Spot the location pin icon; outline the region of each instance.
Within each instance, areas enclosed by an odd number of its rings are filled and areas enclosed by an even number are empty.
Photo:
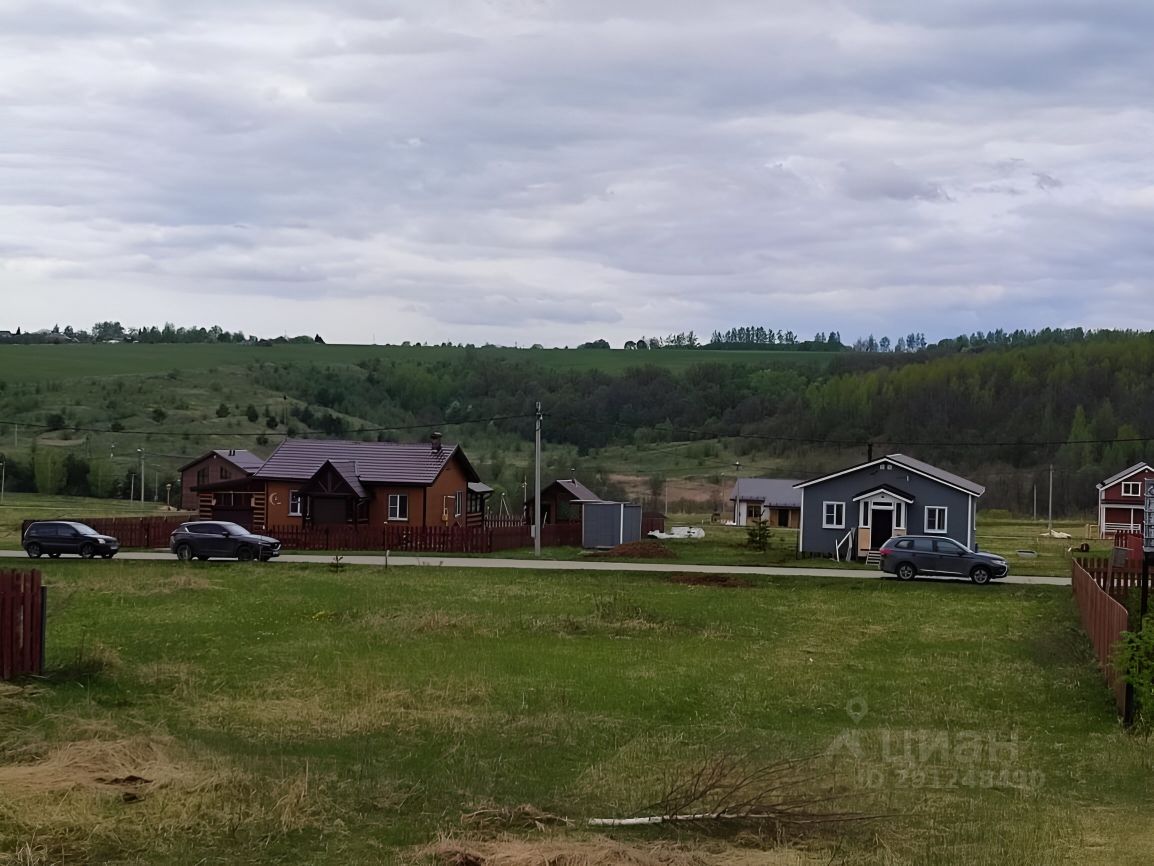
[[[846,705],[846,711],[851,720],[856,724],[861,722],[868,712],[868,705],[864,698],[858,697],[854,697],[849,700]]]

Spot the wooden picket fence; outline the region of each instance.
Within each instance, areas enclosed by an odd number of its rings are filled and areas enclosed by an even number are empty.
[[[383,526],[353,525],[289,525],[273,526],[257,532],[277,538],[285,549],[321,551],[360,550],[387,550],[405,552],[480,554],[533,546],[532,527],[505,517],[480,527],[412,527],[389,524]],[[176,517],[165,516],[75,519],[101,533],[116,537],[124,548],[167,548],[172,531],[190,518],[184,515]],[[546,524],[542,532],[542,546],[579,546],[581,542],[581,523]],[[22,527],[22,533],[33,520],[25,520]]]
[[[112,536],[118,539],[122,547],[131,548],[159,548],[168,546],[171,533],[183,523],[193,519],[187,513],[179,516],[167,516],[68,518],[67,519],[89,525],[99,533]],[[21,536],[30,524],[37,521],[25,520],[22,525]]]
[[[45,591],[39,571],[2,570],[0,574],[0,680],[9,680],[43,672],[44,664]]]
[[[384,550],[399,552],[482,554],[533,546],[532,528],[522,524],[494,527],[408,527],[392,525],[378,526],[337,525],[333,526],[271,526],[265,533],[281,541],[283,548],[294,550]],[[542,530],[542,546],[579,545],[581,540],[580,523],[564,523],[544,526]]]
[[[1133,558],[1127,558],[1124,563],[1118,564],[1105,557],[1079,557],[1074,560],[1075,564],[1083,569],[1098,587],[1115,599],[1124,603],[1132,589],[1138,589],[1141,584],[1141,559],[1136,564]]]
[[[1120,715],[1125,712],[1125,684],[1113,665],[1113,657],[1122,633],[1128,630],[1128,613],[1126,608],[1106,590],[1101,579],[1085,566],[1081,560],[1074,560],[1072,564],[1072,585],[1083,627],[1090,639],[1100,668],[1114,697],[1117,709]]]

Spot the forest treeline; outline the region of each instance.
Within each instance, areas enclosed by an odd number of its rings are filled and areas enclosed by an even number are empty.
[[[271,340],[259,340],[240,331],[231,332],[217,325],[186,327],[166,323],[162,326],[125,327],[120,321],[102,321],[94,324],[91,329],[75,328],[71,325],[66,325],[62,328],[59,324],[50,329],[27,332],[18,327],[14,332],[0,330],[0,342],[21,344],[102,343],[111,342],[162,343],[168,344],[179,343],[312,342],[323,342],[319,335],[314,336],[278,337]]]
[[[826,369],[786,359],[769,369],[706,362],[679,373],[645,363],[614,376],[600,371],[549,370],[526,360],[510,360],[467,349],[451,361],[364,360],[355,368],[265,364],[253,369],[257,383],[303,402],[311,418],[334,412],[399,426],[446,423],[457,440],[502,433],[526,442],[532,436],[534,403],[543,401],[548,442],[573,446],[581,455],[606,446],[698,440],[735,440],[739,453],[788,458],[799,467],[819,467],[850,449],[862,454],[901,451],[969,475],[991,489],[984,506],[1028,510],[1035,484],[1056,465],[1055,508],[1061,513],[1093,507],[1097,481],[1141,459],[1153,458],[1149,438],[1154,432],[1154,335],[1115,334],[1110,338],[1044,342],[1022,348],[990,344],[989,351],[909,355],[902,364],[876,357],[866,365],[851,355],[838,355]],[[402,431],[368,435],[407,438]]]

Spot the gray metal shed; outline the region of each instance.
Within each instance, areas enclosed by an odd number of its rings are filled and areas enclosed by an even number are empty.
[[[642,510],[640,505],[621,502],[598,501],[582,503],[582,546],[587,549],[596,548],[610,548],[625,543],[641,540]]]

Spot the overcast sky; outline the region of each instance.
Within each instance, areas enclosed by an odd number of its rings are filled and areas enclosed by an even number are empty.
[[[810,335],[835,328],[845,337],[925,331],[931,338],[1002,326],[1154,327],[1154,4],[1146,0],[717,0],[82,0],[0,0],[0,329],[95,322],[213,324],[260,334],[321,332],[330,342],[458,341],[556,345],[757,323]]]

